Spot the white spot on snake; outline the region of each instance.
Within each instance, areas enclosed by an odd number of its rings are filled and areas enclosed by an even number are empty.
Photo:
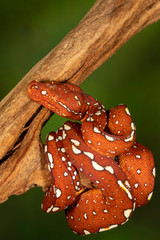
[[[77,146],[81,145],[80,144],[80,142],[76,140],[72,139],[70,141]]]
[[[138,188],[139,184],[137,183],[135,183],[134,186],[136,188]]]
[[[126,179],[125,181],[125,185],[129,188],[131,188],[131,187],[128,181]]]
[[[150,201],[152,197],[153,193],[154,192],[152,192],[148,194],[147,200]]]
[[[66,132],[63,130],[62,135],[62,139],[65,140],[67,136]]]
[[[67,160],[66,159],[63,155],[62,157],[62,160],[63,162]]]
[[[133,139],[135,132],[133,130],[130,135],[125,139],[124,138],[124,142],[131,142]]]
[[[46,144],[44,148],[46,154],[47,151],[47,146]]]
[[[109,196],[110,201],[111,200],[114,200],[114,198]]]
[[[152,172],[153,177],[156,177],[156,171],[155,167],[153,167]]]
[[[87,235],[91,234],[89,231],[84,229],[84,234]]]
[[[135,125],[132,121],[131,123],[131,129],[135,131],[136,129]]]
[[[68,166],[70,166],[71,168],[72,164],[69,160],[68,162]]]
[[[60,197],[62,193],[60,189],[56,189],[56,198],[59,198]]]
[[[85,120],[89,122],[94,122],[94,119],[91,117],[89,117]]]
[[[112,137],[108,135],[105,135],[105,137],[107,140],[112,142],[115,141],[115,138]]]
[[[69,130],[71,130],[71,127],[66,124],[63,125],[63,126],[66,131]]]
[[[53,205],[50,205],[52,206],[48,208],[46,212],[48,213],[52,211],[53,207]]]
[[[130,192],[124,185],[121,180],[118,180],[117,182],[120,187],[125,191],[128,197],[128,198],[132,200],[132,196]]]
[[[87,219],[88,218],[86,213],[84,213],[84,218]]]
[[[141,157],[138,153],[136,156],[137,159],[140,159]]]
[[[75,176],[72,176],[72,180],[75,180]]]
[[[39,89],[40,88],[36,85],[31,88]]]
[[[68,176],[68,172],[64,172],[64,175],[65,177]]]
[[[105,228],[101,228],[100,227],[99,232],[101,232],[112,229],[113,228],[118,227],[118,225],[116,224],[112,225],[108,226],[110,227]]]
[[[51,153],[48,152],[48,159],[50,163],[50,167],[53,168],[54,168],[53,158]]]
[[[124,216],[128,219],[131,213],[132,213],[132,209],[126,209],[128,210],[124,210]]]
[[[94,155],[92,153],[88,152],[84,152],[86,151],[82,152],[92,160],[94,159]]]
[[[108,213],[108,210],[106,209],[103,210],[104,213]]]
[[[98,116],[101,115],[101,111],[98,111],[94,114]]]
[[[86,104],[90,106],[91,105],[89,101],[88,103],[86,100]]]
[[[136,204],[137,203],[133,202],[133,212],[135,210]],[[136,200],[135,197],[134,199]]]
[[[80,154],[81,152],[81,150],[77,149],[73,144],[72,146],[72,151],[76,154]]]
[[[74,98],[77,100],[79,105],[81,106],[81,103],[77,95],[76,94]]]
[[[72,111],[66,106],[66,105],[59,101],[58,103],[70,112]]]
[[[99,171],[103,171],[104,169],[104,167],[103,167],[96,162],[94,161],[92,161],[92,165],[95,170]]]
[[[59,210],[59,207],[54,207],[52,210],[52,212],[55,212]]]
[[[114,170],[111,166],[107,166],[105,167],[104,168],[104,169],[112,174],[114,174]]]
[[[95,103],[94,106],[100,105],[99,104],[99,103]]]
[[[47,140],[50,141],[54,140],[54,136],[50,135],[49,134]]]
[[[63,153],[67,152],[65,150],[65,148],[61,148],[61,152]]]
[[[141,172],[141,170],[139,168],[137,171],[137,174],[140,174]]]
[[[60,140],[62,140],[62,136],[58,136],[58,140],[62,141]]]
[[[94,127],[93,130],[95,133],[101,133],[99,129],[96,127]]]
[[[42,91],[41,92],[42,95],[46,95],[47,93],[48,92],[44,90]]]
[[[128,108],[126,106],[125,111],[127,114],[127,115],[131,116],[131,115]]]

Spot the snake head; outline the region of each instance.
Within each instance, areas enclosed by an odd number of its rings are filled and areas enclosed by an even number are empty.
[[[62,83],[54,81],[42,82],[32,81],[28,86],[28,93],[30,98],[35,101],[39,103],[57,114],[61,116],[69,118],[75,120],[79,120],[83,118],[83,114],[86,110],[87,112],[86,106],[83,102],[83,95],[81,90],[78,86],[68,83]]]

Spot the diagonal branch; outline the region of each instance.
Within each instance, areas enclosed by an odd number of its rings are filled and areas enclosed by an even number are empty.
[[[96,69],[105,61],[110,57],[127,41],[134,35],[150,24],[160,19],[160,0],[97,0],[93,7],[76,27],[46,56],[32,68],[29,72],[5,98],[0,102],[0,144],[1,148],[0,155],[0,202],[7,200],[10,195],[23,193],[35,185],[41,186],[44,190],[50,185],[49,176],[44,158],[43,147],[40,137],[41,128],[51,115],[50,111],[40,106],[36,103],[31,101],[27,94],[27,85],[32,80],[43,81],[47,80],[68,81],[79,84],[83,81]],[[82,177],[83,184],[86,184],[86,180]]]

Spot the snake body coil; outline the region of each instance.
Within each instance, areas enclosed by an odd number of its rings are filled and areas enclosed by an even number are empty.
[[[51,185],[45,195],[42,207],[45,212],[55,212],[65,209],[66,217],[69,225],[73,231],[81,235],[100,232],[114,228],[127,222],[135,208],[146,204],[151,198],[153,192],[155,173],[154,161],[151,151],[139,143],[135,142],[136,134],[136,129],[128,109],[125,105],[120,105],[107,111],[103,105],[92,97],[86,94],[77,86],[70,83],[48,82],[40,82],[32,81],[28,87],[28,93],[31,98],[61,116],[74,120],[82,121],[81,123],[69,121],[65,122],[63,126],[59,128],[57,132],[51,132],[46,139],[45,150],[46,157],[51,178]],[[80,184],[79,172],[83,173],[92,183],[93,188],[89,189]]]

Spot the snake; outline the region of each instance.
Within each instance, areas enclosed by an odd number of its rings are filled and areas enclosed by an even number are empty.
[[[42,206],[43,211],[49,213],[58,212],[65,209],[66,220],[73,232],[82,235],[86,235],[105,231],[122,225],[129,220],[136,207],[140,207],[146,205],[151,198],[153,193],[155,178],[155,168],[153,155],[149,149],[136,141],[136,128],[132,120],[129,110],[125,104],[121,104],[108,110],[106,110],[102,103],[93,97],[83,92],[79,86],[68,82],[64,82],[50,81],[40,82],[33,80],[28,86],[28,95],[33,101],[37,102],[60,116],[70,119],[63,124],[56,132],[49,133],[46,139],[44,148],[48,170],[50,173],[51,183],[45,194]],[[87,187],[82,185],[80,179],[80,173],[84,175],[91,183],[92,187]]]

